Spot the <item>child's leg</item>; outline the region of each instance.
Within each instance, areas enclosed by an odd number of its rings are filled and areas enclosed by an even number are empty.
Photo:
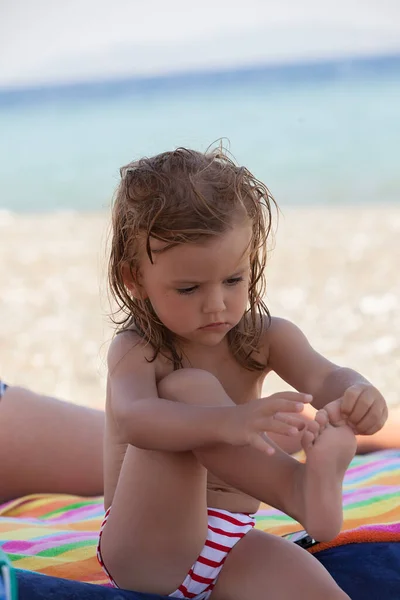
[[[283,539],[258,530],[252,530],[233,548],[227,558],[211,596],[211,600],[350,600],[348,595],[341,590],[326,569],[309,553],[292,542]]]
[[[102,451],[102,443],[104,424],[104,412],[75,405],[48,397],[39,395],[27,389],[9,386],[0,400],[0,493],[2,501],[33,493],[66,493],[89,496],[103,494]]]
[[[108,520],[103,531],[101,542],[101,554],[106,567],[115,582],[123,588],[162,594],[170,594],[179,587],[203,548],[207,529],[206,496],[206,470],[203,465],[229,484],[285,510],[283,497],[288,508],[295,512],[293,494],[295,486],[293,475],[298,472],[299,463],[286,454],[277,450],[275,455],[271,457],[251,447],[236,447],[220,444],[212,448],[189,452],[175,453],[142,450],[129,446],[122,467]],[[159,384],[159,393],[161,397],[193,404],[233,405],[218,380],[207,372],[186,369],[172,373]],[[325,505],[324,522],[330,511],[330,500]],[[337,508],[337,498],[332,498],[332,507]],[[254,600],[250,594],[249,598],[242,596],[241,600]],[[313,499],[318,504],[318,496]]]
[[[247,494],[279,509],[299,521],[310,534],[321,542],[331,539],[339,533],[342,517],[342,482],[347,468],[355,453],[355,437],[348,428],[330,428],[316,442],[321,452],[310,452],[310,468],[306,468],[277,447],[272,457],[250,446],[238,447],[222,444],[196,450],[195,454],[202,465],[222,480]],[[218,380],[209,373],[199,370],[186,369],[172,374],[163,381],[162,392],[166,398],[187,403],[204,404],[212,404],[232,406],[233,402],[227,395]],[[329,450],[329,461],[324,453],[325,449]],[[325,502],[319,502],[322,495]],[[263,472],[268,476],[262,477]]]
[[[108,518],[102,533],[100,549],[102,561],[114,582],[121,588],[164,595],[170,594],[180,586],[203,548],[207,534],[206,471],[191,452],[166,452],[142,450],[128,445]]]

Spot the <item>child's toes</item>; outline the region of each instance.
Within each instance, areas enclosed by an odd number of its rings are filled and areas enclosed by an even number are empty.
[[[320,409],[316,414],[315,416],[315,420],[318,424],[319,422],[320,430],[323,431],[329,423],[329,419],[328,414],[324,409]]]
[[[308,429],[303,432],[303,434],[301,438],[301,444],[303,449],[306,450],[312,447],[315,440],[315,435]]]
[[[314,420],[315,421],[309,421],[307,424],[307,430],[314,434],[315,439],[320,433],[321,429],[320,425],[318,421]]]

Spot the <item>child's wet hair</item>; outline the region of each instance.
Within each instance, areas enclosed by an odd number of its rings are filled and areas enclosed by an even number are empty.
[[[238,166],[220,149],[203,153],[184,148],[132,162],[121,169],[121,180],[114,199],[112,219],[112,239],[109,266],[109,278],[110,290],[119,307],[112,319],[121,329],[132,328],[154,348],[154,360],[160,353],[172,361],[175,369],[182,367],[182,357],[173,335],[158,318],[149,301],[134,297],[124,282],[124,269],[128,268],[134,280],[140,267],[139,260],[144,246],[150,260],[153,261],[149,238],[155,238],[166,243],[165,251],[178,244],[198,242],[225,232],[238,222],[251,221],[249,304],[239,324],[228,333],[229,345],[233,354],[240,364],[252,370],[260,370],[266,367],[255,356],[263,326],[269,323],[270,314],[263,300],[265,289],[265,268],[267,253],[267,240],[271,232],[273,208],[277,208],[274,200],[265,185],[256,179],[246,168]]]

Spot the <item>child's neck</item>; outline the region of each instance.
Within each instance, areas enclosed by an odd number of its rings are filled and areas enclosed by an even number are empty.
[[[179,349],[182,353],[184,366],[193,366],[197,363],[201,362],[202,363],[210,361],[212,363],[224,361],[231,357],[231,353],[230,351],[227,337],[224,337],[221,342],[213,346],[192,343],[182,340],[177,343]]]

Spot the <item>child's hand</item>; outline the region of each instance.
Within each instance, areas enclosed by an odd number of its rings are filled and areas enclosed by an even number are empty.
[[[327,412],[329,420],[332,425],[339,426],[345,424],[349,425],[356,434],[371,435],[380,430],[383,426],[388,416],[388,411],[386,403],[382,395],[375,387],[370,384],[356,384],[349,387],[345,392],[342,397],[327,404],[322,410]]]
[[[235,406],[231,413],[232,417],[226,423],[227,428],[223,440],[234,446],[251,445],[268,454],[273,454],[275,450],[273,443],[267,438],[266,433],[276,433],[291,436],[296,435],[305,428],[304,419],[300,419],[295,415],[302,412],[305,403],[309,403],[313,400],[311,395],[294,392],[281,392],[266,398],[255,399],[245,404]]]

